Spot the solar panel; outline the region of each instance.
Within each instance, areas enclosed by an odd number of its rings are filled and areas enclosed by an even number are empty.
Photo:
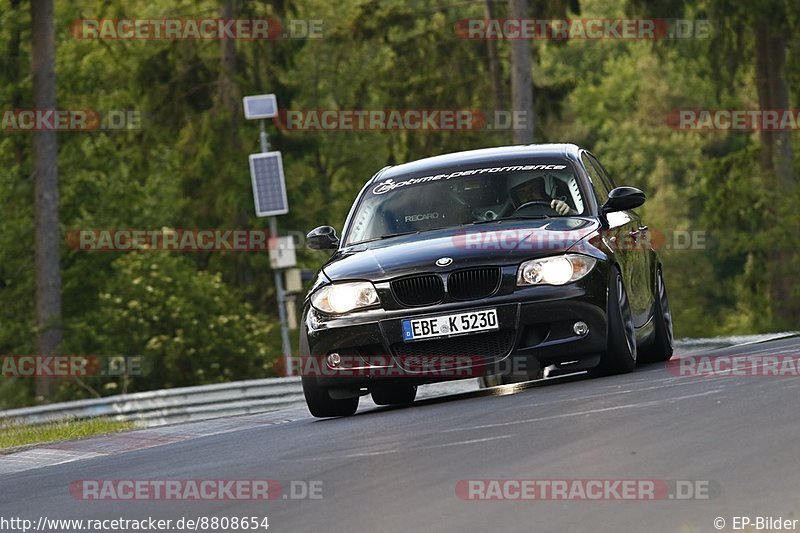
[[[243,98],[244,111],[246,119],[258,119],[271,118],[277,116],[278,108],[275,94],[267,94],[265,95],[247,96]]]
[[[256,215],[260,217],[284,214],[288,212],[288,205],[282,161],[280,152],[276,151],[249,155],[249,162],[255,205]]]

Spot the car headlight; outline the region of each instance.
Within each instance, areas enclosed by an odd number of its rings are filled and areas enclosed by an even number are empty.
[[[596,259],[588,256],[577,254],[567,254],[558,256],[530,260],[521,264],[518,270],[517,281],[517,286],[540,285],[562,285],[580,279],[590,272],[596,263]]]
[[[311,303],[316,309],[329,314],[343,314],[361,308],[373,306],[380,303],[379,297],[371,282],[345,282],[324,286],[312,294],[310,298]]]

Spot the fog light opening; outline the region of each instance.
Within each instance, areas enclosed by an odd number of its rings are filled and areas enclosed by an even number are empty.
[[[589,326],[583,321],[578,321],[573,325],[573,330],[576,335],[583,336],[587,334],[589,330]]]
[[[341,357],[338,353],[334,352],[335,353],[330,353],[327,357],[327,361],[330,367],[336,368],[337,367],[341,364]]]

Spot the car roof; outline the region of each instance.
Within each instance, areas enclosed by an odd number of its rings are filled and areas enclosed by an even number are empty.
[[[495,163],[501,163],[507,160],[517,160],[523,157],[569,157],[577,161],[579,157],[580,148],[576,144],[566,143],[554,143],[552,144],[535,144],[506,146],[465,151],[439,155],[384,168],[371,181],[422,172],[459,165],[488,162]]]

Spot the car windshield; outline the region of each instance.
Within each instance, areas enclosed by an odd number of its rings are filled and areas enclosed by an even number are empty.
[[[585,213],[585,203],[572,163],[567,160],[546,159],[501,166],[490,163],[477,163],[467,167],[437,169],[420,174],[412,174],[378,181],[365,192],[353,216],[346,243],[348,245],[412,233],[510,218],[532,218],[581,215]]]

